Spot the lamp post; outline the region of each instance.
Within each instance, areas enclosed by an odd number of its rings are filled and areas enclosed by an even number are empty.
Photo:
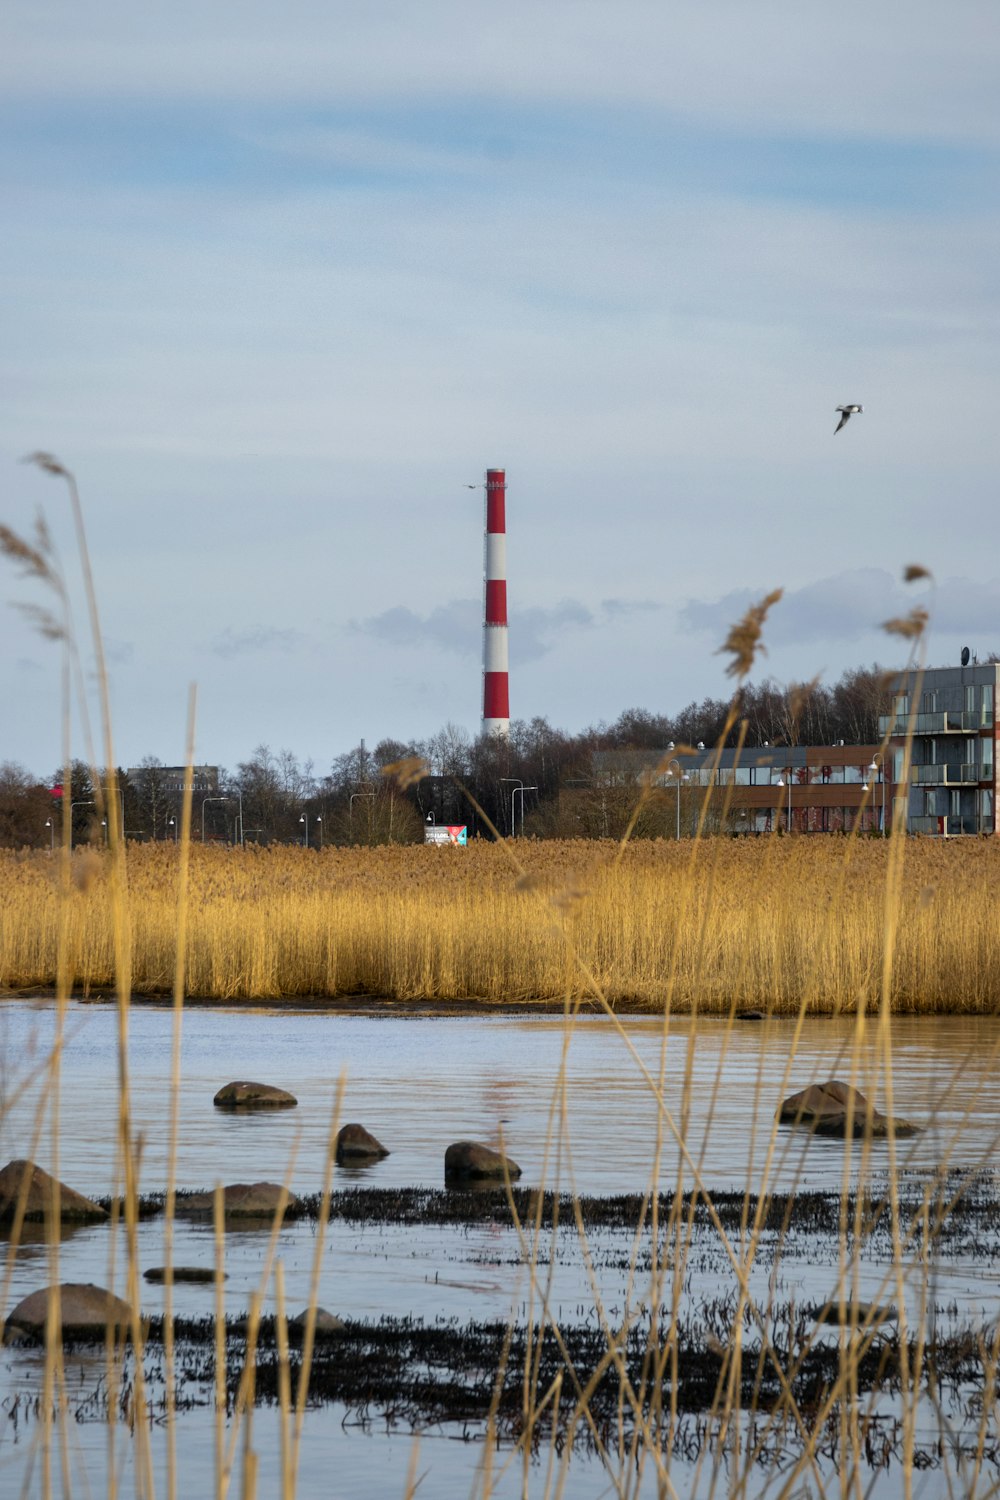
[[[53,819],[50,818],[45,821],[45,827],[49,829],[50,833],[50,854],[54,852],[54,842],[55,832]]]
[[[73,812],[74,808],[78,805],[95,805],[93,799],[78,799],[70,801],[70,843],[72,848],[73,842],[72,828]]]
[[[867,792],[870,788],[872,780],[875,776],[880,775],[882,791],[881,804],[881,836],[886,838],[886,786],[884,770],[884,754],[880,760],[874,757],[868,768],[868,779],[863,785],[863,790]]]
[[[788,766],[776,783],[779,787],[783,787],[787,784],[786,834],[791,832],[791,802],[792,780],[792,769]]]
[[[680,791],[682,783],[687,784],[690,779],[689,773],[683,772],[679,760],[673,759],[668,762],[667,769],[675,782],[676,796],[676,829],[675,838],[679,843],[680,837]],[[673,742],[670,743],[669,749],[673,749]]]
[[[515,832],[514,811],[514,801],[518,788],[521,788],[523,797],[524,782],[521,779],[509,777],[499,777],[500,783],[513,783],[513,789],[511,795],[510,837],[516,836]]]
[[[309,844],[308,815],[304,813],[305,814],[300,815],[299,823],[304,825],[304,847],[308,848]]]
[[[173,829],[173,838],[175,843],[177,842],[178,838],[176,818],[172,815],[168,820],[168,830]]]
[[[519,787],[515,787],[512,793],[512,835],[513,833],[514,805],[514,797],[520,793],[521,801],[521,835],[523,838],[524,832],[524,795],[526,791],[533,790],[538,790],[537,786],[526,786],[522,783]]]
[[[317,815],[315,821],[318,826],[319,832],[318,836],[319,840],[319,848],[323,849],[323,820],[321,815]]]

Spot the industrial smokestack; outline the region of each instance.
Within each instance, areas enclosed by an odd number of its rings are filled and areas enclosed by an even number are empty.
[[[506,737],[509,733],[510,720],[509,705],[508,630],[506,583],[505,470],[489,468],[486,473],[485,567],[483,659],[483,731]]]

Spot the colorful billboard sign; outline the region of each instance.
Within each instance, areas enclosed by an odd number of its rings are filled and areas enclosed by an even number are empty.
[[[462,846],[467,846],[467,825],[441,825],[425,824],[425,843],[432,844],[450,844]]]

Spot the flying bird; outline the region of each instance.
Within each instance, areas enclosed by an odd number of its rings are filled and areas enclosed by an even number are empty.
[[[836,410],[842,414],[839,422],[835,430],[835,435],[846,424],[852,414],[863,412],[863,406],[859,404],[848,404],[836,408]]]

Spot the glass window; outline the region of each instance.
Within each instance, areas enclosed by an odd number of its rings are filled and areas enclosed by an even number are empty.
[[[980,746],[981,764],[983,769],[984,777],[992,776],[993,772],[994,750],[994,743],[992,737],[987,737],[979,741]]]
[[[738,766],[733,771],[733,784],[740,786],[747,786],[751,784],[751,768]]]
[[[860,766],[850,765],[843,768],[844,774],[844,780],[846,784],[858,785],[868,780],[868,773],[867,766]]]

